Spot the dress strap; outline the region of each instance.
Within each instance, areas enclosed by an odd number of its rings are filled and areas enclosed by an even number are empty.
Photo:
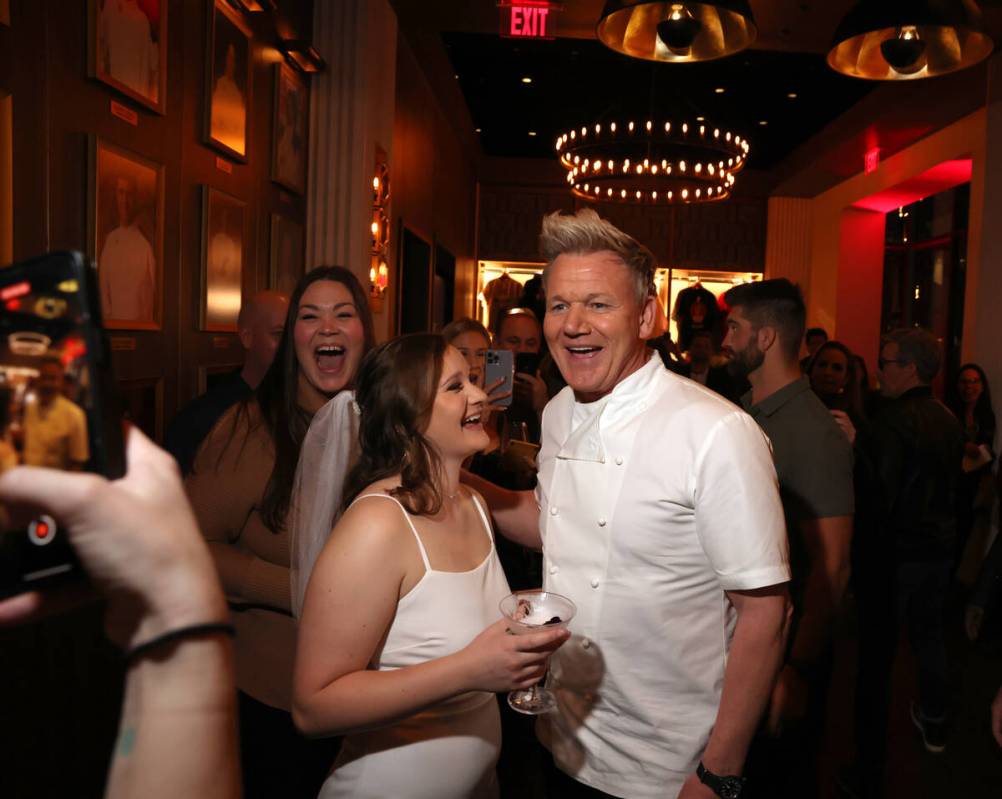
[[[416,540],[426,571],[433,571],[425,548],[408,512],[401,502],[391,495],[383,493],[371,493],[358,496],[351,504],[352,505],[364,498],[373,497],[385,498],[397,504],[403,514],[406,521]]]
[[[471,493],[471,497],[477,509],[482,520],[489,539],[493,546],[494,542],[494,538],[492,526],[486,513],[475,493]]]

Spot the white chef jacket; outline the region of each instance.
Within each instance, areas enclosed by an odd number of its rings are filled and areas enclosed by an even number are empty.
[[[742,411],[702,385],[668,372],[656,356],[600,401],[577,404],[569,387],[551,401],[544,411],[537,494],[544,554],[544,587],[573,599],[578,609],[569,626],[573,636],[552,658],[550,680],[560,703],[557,713],[540,719],[540,738],[551,750],[559,767],[581,782],[620,797],[674,797],[701,757],[716,717],[728,651],[736,618],[724,590],[750,590],[790,580],[785,525],[769,443],[757,424]]]

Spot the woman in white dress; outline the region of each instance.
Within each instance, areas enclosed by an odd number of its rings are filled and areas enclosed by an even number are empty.
[[[488,443],[479,416],[486,407],[486,395],[470,381],[468,363],[437,334],[415,334],[390,341],[366,356],[357,378],[357,402],[360,407],[359,458],[345,482],[345,510],[316,561],[308,584],[301,618],[293,688],[294,719],[307,736],[344,735],[344,744],[319,796],[382,799],[454,799],[496,796],[495,764],[500,746],[500,727],[495,693],[530,686],[543,676],[548,656],[567,639],[564,631],[550,630],[523,636],[509,636],[497,605],[508,592],[481,497],[459,483],[461,462]]]

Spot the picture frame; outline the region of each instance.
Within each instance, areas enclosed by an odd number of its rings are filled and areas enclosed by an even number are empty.
[[[133,101],[161,115],[166,115],[168,8],[170,4],[165,0],[154,2],[139,2],[135,0],[88,0],[88,74]]]
[[[211,332],[238,332],[237,321],[242,300],[242,283],[246,222],[246,202],[217,189],[202,185],[202,240],[200,308],[200,330]]]
[[[269,288],[291,295],[305,271],[304,247],[305,235],[304,225],[277,214],[272,214],[270,236]]]
[[[156,330],[161,328],[163,296],[164,184],[164,166],[96,136],[90,136],[88,223],[89,253],[96,261],[104,325],[109,329]]]
[[[243,163],[247,162],[252,83],[251,32],[241,15],[224,0],[208,0],[206,76],[205,81],[205,105],[203,139],[206,143],[230,158]]]
[[[401,234],[398,238],[399,242],[397,308],[397,331],[399,335],[429,330],[431,325],[432,305],[432,244],[430,240],[409,227],[401,220],[399,226]]]
[[[297,71],[285,63],[278,63],[274,69],[273,132],[271,175],[272,180],[292,192],[302,195],[306,189],[309,128],[309,93],[307,83]]]

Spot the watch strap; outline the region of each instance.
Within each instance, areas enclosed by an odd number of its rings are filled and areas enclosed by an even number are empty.
[[[699,780],[713,791],[720,799],[740,799],[745,783],[745,778],[733,775],[725,776],[718,775],[712,772],[700,761],[697,766],[696,774]]]

